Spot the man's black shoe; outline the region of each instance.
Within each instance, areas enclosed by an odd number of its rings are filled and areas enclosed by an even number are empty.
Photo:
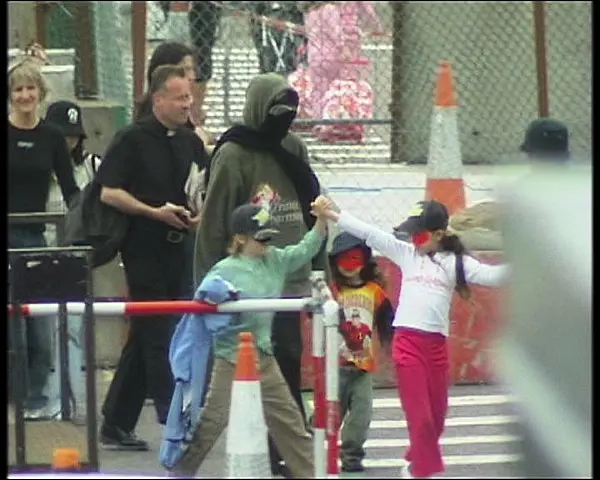
[[[112,450],[127,451],[148,451],[149,447],[148,443],[138,438],[131,432],[125,432],[118,427],[102,425],[100,436],[100,442],[103,448]]]
[[[271,471],[273,476],[280,476],[287,479],[292,478],[293,478],[289,469],[286,464],[282,462],[274,465],[272,463],[271,467]]]

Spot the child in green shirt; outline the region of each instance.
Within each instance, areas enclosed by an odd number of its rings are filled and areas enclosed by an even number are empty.
[[[261,394],[265,418],[269,432],[286,464],[294,478],[311,478],[314,474],[313,448],[311,436],[307,433],[302,415],[292,396],[275,359],[271,342],[271,329],[274,312],[250,312],[239,314],[234,323],[228,330],[217,337],[214,344],[214,361],[211,384],[193,442],[179,464],[173,469],[173,473],[188,476],[193,476],[227,425],[229,414],[231,391],[234,376],[239,332],[246,331],[252,333],[258,350],[260,367]],[[311,261],[321,249],[327,233],[326,219],[318,218],[314,226],[299,243],[279,249],[267,244],[278,233],[268,211],[259,206],[247,204],[234,209],[231,220],[231,229],[233,236],[228,257],[220,261],[209,271],[208,275],[217,275],[233,284],[247,298],[279,298],[282,293],[286,276]]]

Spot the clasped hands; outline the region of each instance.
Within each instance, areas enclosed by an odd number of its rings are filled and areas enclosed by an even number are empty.
[[[323,217],[328,219],[332,219],[336,212],[339,212],[339,209],[333,200],[323,195],[319,195],[311,204],[311,214],[317,217]]]

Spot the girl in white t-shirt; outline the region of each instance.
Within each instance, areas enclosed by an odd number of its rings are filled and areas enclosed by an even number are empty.
[[[445,470],[438,441],[443,431],[448,406],[449,370],[447,339],[449,332],[449,313],[454,289],[463,298],[470,298],[469,283],[496,287],[506,282],[510,269],[505,265],[484,265],[468,254],[458,237],[447,232],[449,217],[447,207],[434,200],[420,202],[414,207],[406,221],[397,228],[409,235],[412,243],[398,239],[394,235],[364,222],[345,212],[340,212],[330,199],[320,195],[313,204],[314,213],[336,222],[339,228],[365,241],[368,246],[378,251],[398,265],[402,271],[402,286],[393,324],[395,331],[392,347],[392,356],[395,364],[400,401],[407,420],[410,445],[405,454],[406,464],[401,475],[406,478],[426,478]]]

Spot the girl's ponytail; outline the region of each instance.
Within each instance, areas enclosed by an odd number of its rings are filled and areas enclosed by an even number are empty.
[[[456,285],[455,289],[462,299],[468,300],[471,296],[471,292],[466,280],[466,277],[464,267],[464,256],[467,252],[466,248],[457,235],[453,234],[447,234],[440,240],[440,246],[442,251],[454,253],[456,258]]]

